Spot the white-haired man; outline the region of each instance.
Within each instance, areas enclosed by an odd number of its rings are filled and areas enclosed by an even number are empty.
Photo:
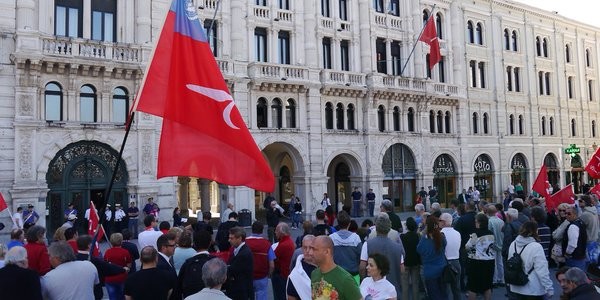
[[[27,250],[21,246],[14,246],[5,254],[5,266],[0,269],[0,291],[2,291],[2,299],[42,299],[40,280],[40,278],[36,271],[28,269],[28,261]]]
[[[448,213],[442,213],[439,219],[441,230],[445,237],[447,243],[445,249],[445,255],[449,264],[460,274],[462,270],[459,258],[460,258],[461,236],[459,232],[455,230],[452,226],[453,220],[452,216]],[[451,293],[448,293],[448,295],[453,295],[454,300],[462,299],[461,294],[461,290],[460,285],[459,276],[457,276],[454,282],[448,284],[448,287]]]

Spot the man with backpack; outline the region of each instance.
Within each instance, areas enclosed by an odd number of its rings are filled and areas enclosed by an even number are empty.
[[[181,267],[176,286],[173,293],[176,298],[172,297],[172,299],[181,299],[198,292],[203,289],[205,285],[202,279],[202,266],[209,260],[216,257],[208,253],[208,248],[210,247],[212,240],[212,235],[206,230],[194,231],[193,238],[194,248],[197,252],[197,254],[187,259]]]

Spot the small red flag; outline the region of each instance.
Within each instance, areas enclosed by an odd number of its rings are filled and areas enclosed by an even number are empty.
[[[585,168],[585,169],[591,177],[595,179],[599,179],[600,177],[600,149],[599,147],[589,161]]]
[[[591,188],[589,192],[592,194],[595,194],[600,200],[600,183],[598,184],[597,184],[593,187]]]
[[[573,191],[573,186],[574,185],[570,184],[565,187],[559,191],[549,197],[550,201],[546,201],[547,210],[550,211],[556,208],[559,204],[564,203],[572,204],[574,203],[575,195]]]
[[[423,31],[419,39],[421,41],[429,45],[430,48],[429,53],[429,68],[432,69],[441,59],[440,47],[434,22],[433,17],[429,17],[426,23]]]
[[[0,192],[0,212],[8,208],[7,204],[4,198]]]
[[[99,221],[99,217],[94,204],[91,200],[90,203],[90,210],[89,217],[88,234],[93,237],[96,233],[98,227]],[[102,226],[100,226],[98,235],[97,240],[98,241],[102,240],[102,239],[104,235],[104,230]]]
[[[538,175],[533,185],[532,190],[538,193],[542,196],[547,200],[550,195],[551,185],[550,185],[548,180],[547,169],[545,165],[542,165],[542,166]]]
[[[137,97],[133,109],[162,117],[163,121],[158,157],[157,178],[172,176],[189,176],[210,179],[220,183],[235,186],[246,186],[260,191],[273,192],[275,182],[273,172],[249,131],[244,120],[236,106],[210,48],[207,37],[195,9],[189,0],[173,0],[144,80]]]

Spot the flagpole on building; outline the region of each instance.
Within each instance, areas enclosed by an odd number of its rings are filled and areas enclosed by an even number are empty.
[[[114,181],[117,175],[118,170],[121,162],[124,150],[132,125],[134,118],[135,111],[131,111],[128,117],[126,125],[126,129],[125,133],[113,172],[108,186],[105,191],[104,196],[105,200],[99,210],[98,220],[98,224],[92,240],[92,247],[94,247],[97,241],[100,230],[102,224],[100,216],[105,216],[105,211],[106,205],[110,199],[110,197],[113,187]],[[114,221],[115,214],[113,210],[108,226],[111,227]],[[94,251],[90,251],[90,260],[93,252]],[[106,236],[106,238],[108,241],[110,237]]]
[[[433,13],[435,9],[436,5],[435,3],[434,6],[433,6],[430,14],[424,24],[417,39],[415,41],[411,51],[408,56],[406,61],[401,69],[400,73],[400,77],[402,77],[405,69],[407,66],[416,48],[416,46],[422,35],[424,31],[426,26],[425,26],[433,16]]]
[[[217,0],[214,13],[210,24],[208,30],[207,29],[207,34],[209,34],[211,32],[215,22],[217,13],[219,9],[221,1],[222,0]]]

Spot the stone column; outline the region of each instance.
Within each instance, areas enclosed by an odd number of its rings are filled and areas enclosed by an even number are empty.
[[[180,210],[189,208],[189,194],[188,190],[190,181],[190,177],[180,177],[176,180],[179,184],[179,197],[178,206]]]
[[[206,179],[199,179],[198,182],[199,182],[200,190],[201,210],[202,212],[209,211],[210,211],[210,184],[209,186],[210,181]]]
[[[152,40],[152,29],[151,8],[152,2],[145,0],[136,0],[135,23],[135,42],[139,44],[150,43]]]

